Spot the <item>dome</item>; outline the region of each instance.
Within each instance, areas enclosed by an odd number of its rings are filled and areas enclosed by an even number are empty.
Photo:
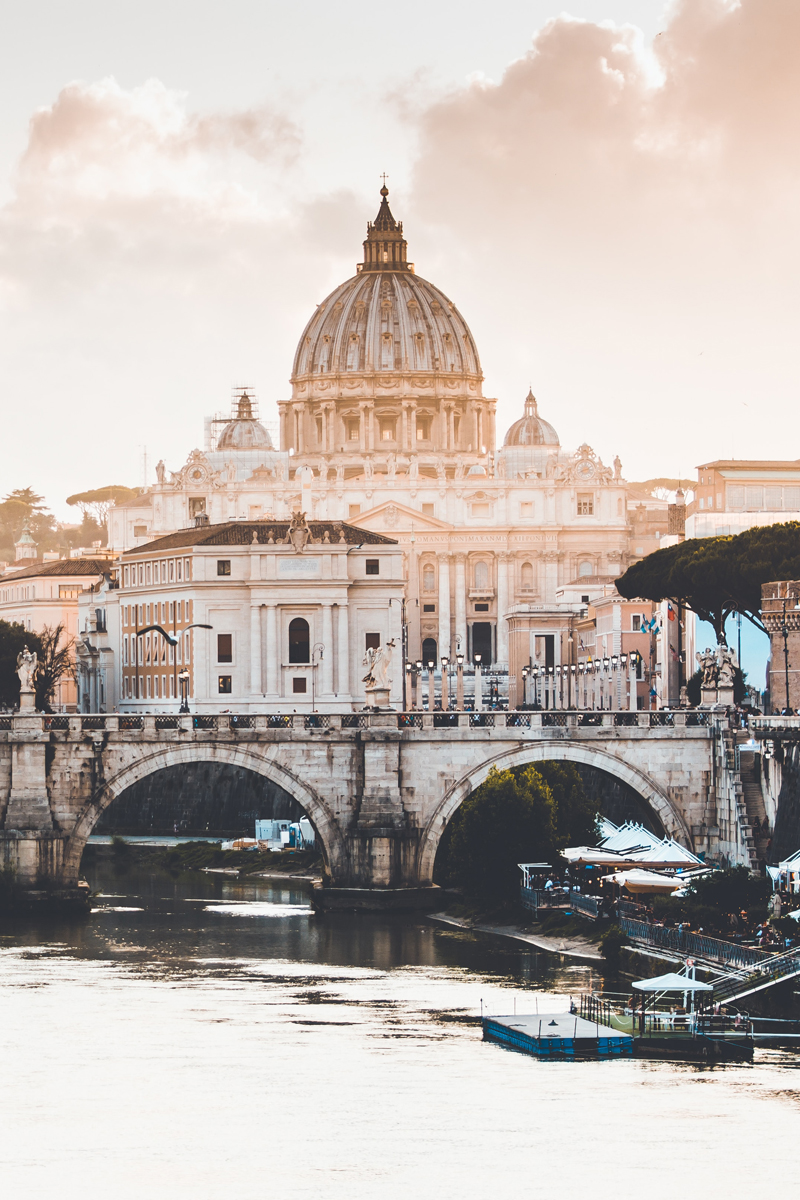
[[[383,390],[393,375],[408,373],[444,375],[453,389],[467,381],[470,394],[479,398],[482,378],[478,352],[472,334],[452,301],[439,289],[417,275],[407,260],[402,224],[395,221],[388,204],[386,187],[376,221],[368,223],[363,262],[356,275],[337,288],[320,304],[302,334],[294,360],[292,378],[295,392],[303,395],[330,387],[331,377],[336,377],[339,389],[348,390],[364,383],[364,376],[372,377],[367,391]]]
[[[530,389],[525,402],[524,416],[513,424],[507,432],[503,445],[507,447],[560,446],[559,437],[553,426],[538,416],[538,405]]]
[[[238,398],[236,416],[227,423],[218,438],[216,447],[217,451],[244,451],[256,449],[273,450],[273,445],[269,432],[256,418],[253,412],[252,400],[245,389]]]

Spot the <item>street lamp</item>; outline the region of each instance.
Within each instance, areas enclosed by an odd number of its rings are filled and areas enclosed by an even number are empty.
[[[441,707],[443,711],[447,711],[449,707],[449,690],[448,686],[449,682],[448,672],[449,662],[449,656],[443,654],[440,659],[441,673]]]
[[[417,709],[422,710],[423,705],[422,701],[421,690],[422,683],[421,681],[423,669],[423,664],[422,660],[417,660],[415,664],[415,681],[416,703]]]
[[[456,654],[457,672],[457,695],[456,706],[459,711],[463,711],[464,705],[463,670],[464,658],[464,654],[460,651]]]
[[[527,683],[529,672],[529,668],[526,664],[522,669],[521,673],[522,677],[523,695],[523,708],[527,708]]]
[[[184,667],[177,677],[180,688],[181,700],[179,711],[182,714],[189,714],[188,695],[188,689],[190,677],[189,671]]]
[[[481,669],[482,655],[476,652],[473,656],[475,668],[475,676],[474,707],[475,711],[482,711],[482,684]]]
[[[411,706],[413,710],[413,685],[412,664],[406,661],[404,671],[404,680],[403,703],[404,711],[407,711],[406,707],[408,702],[408,696],[411,695]]]
[[[316,693],[315,685],[317,665],[323,660],[325,647],[321,642],[314,645],[311,654],[312,676],[312,713],[316,712]]]
[[[428,711],[433,714],[435,707],[435,680],[434,676],[435,664],[434,660],[429,660],[427,664],[428,674]]]

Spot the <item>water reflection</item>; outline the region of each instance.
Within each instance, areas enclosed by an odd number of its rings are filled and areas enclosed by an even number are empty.
[[[375,1197],[486,1197],[497,1193],[611,1196],[646,1193],[648,1200],[723,1194],[735,1200],[785,1187],[798,1128],[794,1059],[762,1053],[754,1066],[711,1070],[644,1062],[541,1063],[481,1042],[477,1019],[482,1005],[496,1012],[563,1009],[569,994],[595,981],[591,966],[407,918],[312,914],[302,886],[248,882],[212,875],[171,876],[135,867],[120,873],[97,863],[89,881],[101,894],[89,919],[5,924],[0,945],[0,1051],[8,1086],[0,1090],[0,1127],[4,1132],[4,1183],[9,1195],[113,1195],[116,1199],[213,1196],[230,1190],[247,1200],[270,1192],[284,1199],[371,1200]]]

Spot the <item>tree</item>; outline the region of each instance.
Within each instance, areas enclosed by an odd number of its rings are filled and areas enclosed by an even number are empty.
[[[534,766],[517,771],[492,769],[487,779],[461,806],[448,829],[442,874],[447,882],[463,888],[465,893],[483,903],[499,905],[515,901],[518,897],[520,880],[517,863],[521,861],[549,861],[555,853],[556,827],[556,807],[551,790]]]
[[[84,521],[91,519],[99,526],[105,526],[109,510],[114,504],[121,503],[134,497],[137,493],[136,489],[132,489],[121,485],[109,485],[98,489],[94,489],[75,494],[67,498],[67,504],[71,506],[78,506],[81,510]]]
[[[64,679],[75,680],[74,649],[74,639],[70,638],[62,641],[66,633],[65,625],[61,623],[52,628],[45,626],[40,634],[39,667],[35,685],[37,710],[47,712],[51,711],[51,703],[59,683]]]
[[[11,623],[0,620],[0,704],[7,708],[15,708],[19,703],[20,686],[17,674],[17,657],[25,645],[41,656],[42,644],[39,635],[25,629],[21,623]]]
[[[550,789],[555,804],[556,820],[555,847],[561,849],[568,845],[591,845],[595,840],[597,831],[596,822],[596,805],[586,794],[581,777],[574,763],[547,761],[536,765],[536,770]]]
[[[740,613],[759,629],[766,632],[760,618],[762,584],[770,581],[800,578],[800,522],[790,522],[785,524],[754,528],[735,536],[688,540],[660,550],[633,564],[617,582],[617,590],[627,599],[641,598],[657,602],[669,600],[692,611],[713,626],[719,644],[726,645],[725,622],[732,613]]]

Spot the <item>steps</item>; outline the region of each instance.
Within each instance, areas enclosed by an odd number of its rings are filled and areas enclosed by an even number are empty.
[[[744,828],[747,845],[756,859],[759,870],[763,871],[767,858],[770,835],[761,785],[760,773],[755,753],[751,751],[740,751],[740,775],[743,791],[743,799],[747,822]]]
[[[716,980],[714,984],[713,998],[715,1003],[729,1004],[779,983],[800,975],[800,947],[788,952],[767,958],[757,966],[729,973]]]

